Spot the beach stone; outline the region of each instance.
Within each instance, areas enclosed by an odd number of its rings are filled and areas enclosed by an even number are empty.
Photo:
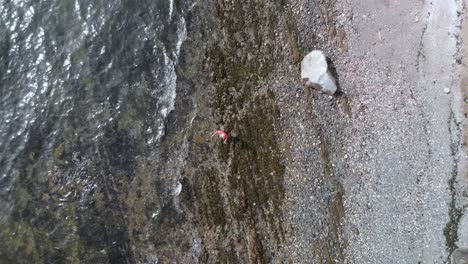
[[[333,95],[337,90],[336,82],[334,78],[328,70],[328,65],[326,57],[322,51],[318,50],[314,50],[305,56],[301,63],[301,77],[303,82],[305,86],[321,91],[330,95]]]

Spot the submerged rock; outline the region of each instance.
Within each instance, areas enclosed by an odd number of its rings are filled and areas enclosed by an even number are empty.
[[[319,50],[314,50],[305,56],[301,63],[301,76],[302,80],[306,87],[316,89],[328,94],[333,95],[337,91],[337,87],[334,78],[328,70],[328,64],[326,58],[323,52]]]

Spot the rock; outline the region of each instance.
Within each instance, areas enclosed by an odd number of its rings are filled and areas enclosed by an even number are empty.
[[[337,86],[333,77],[328,70],[328,64],[326,60],[326,57],[322,51],[318,50],[314,50],[305,56],[301,63],[301,77],[303,82],[306,87],[308,87],[319,90],[332,96],[337,90]]]
[[[181,193],[182,189],[182,185],[180,181],[178,179],[177,184],[177,185],[175,189],[174,190],[174,195],[177,196]]]
[[[345,32],[344,28],[339,28],[337,31],[338,42],[341,43],[345,37],[346,36],[346,32]]]
[[[200,144],[205,142],[205,140],[202,136],[197,134],[197,135],[194,136],[195,141]]]
[[[444,88],[444,93],[449,94],[450,92],[450,88]]]
[[[452,263],[455,264],[468,264],[468,249],[466,248],[460,248],[456,250],[455,250],[452,255]]]

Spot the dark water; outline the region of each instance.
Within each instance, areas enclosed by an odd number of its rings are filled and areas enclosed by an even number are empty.
[[[0,263],[116,263],[157,262],[157,256],[142,255],[137,245],[148,247],[145,232],[152,227],[146,221],[157,216],[163,201],[157,198],[143,202],[142,195],[153,192],[145,187],[145,181],[135,182],[136,172],[149,177],[157,177],[143,165],[157,155],[159,142],[163,136],[168,115],[174,108],[177,77],[175,72],[181,47],[186,35],[185,14],[193,3],[169,0],[118,1],[94,0],[6,0],[0,2],[0,210]],[[145,218],[129,217],[131,209],[133,214]],[[134,228],[129,231],[129,222]]]

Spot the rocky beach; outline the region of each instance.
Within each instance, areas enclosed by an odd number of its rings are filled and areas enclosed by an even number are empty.
[[[467,95],[466,6],[464,1],[341,0],[287,1],[117,1],[111,4],[103,1],[5,1],[1,3],[0,42],[1,114],[5,117],[0,123],[0,263],[457,263],[464,257],[459,249],[468,248]],[[323,51],[339,91],[325,94],[305,85],[301,77],[301,60],[314,49]],[[218,128],[230,134],[227,142],[211,136]]]

